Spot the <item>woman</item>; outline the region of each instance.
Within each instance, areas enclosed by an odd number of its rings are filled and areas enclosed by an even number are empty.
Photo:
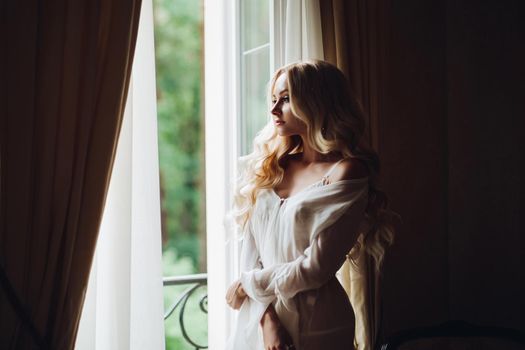
[[[243,244],[241,256],[241,277],[230,286],[227,293],[227,302],[233,309],[240,309],[237,326],[228,343],[228,348],[237,350],[254,349],[353,349],[354,316],[348,297],[335,276],[360,234],[364,237],[363,245],[380,266],[386,245],[392,241],[386,197],[376,187],[379,164],[376,154],[366,147],[362,139],[365,126],[361,108],[343,74],[335,67],[323,61],[311,61],[291,64],[278,70],[270,82],[271,109],[272,119],[255,138],[253,152],[244,159],[244,169],[238,183],[235,199],[235,217],[243,232]]]

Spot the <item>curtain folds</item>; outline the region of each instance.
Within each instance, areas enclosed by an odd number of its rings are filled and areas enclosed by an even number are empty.
[[[159,350],[165,348],[162,264],[161,222],[157,126],[153,5],[151,0],[142,0],[140,18],[132,70],[125,110],[108,191],[89,283],[75,346],[75,350]]]
[[[385,35],[388,25],[386,13],[389,1],[371,0],[327,0],[320,3],[323,44],[325,60],[334,64],[343,71],[350,81],[353,88],[361,100],[367,118],[368,130],[366,134],[368,140],[374,149],[379,153],[379,138],[378,125],[381,103],[382,90],[381,77],[384,70],[385,44]]]
[[[273,72],[280,67],[297,61],[311,59],[324,59],[322,34],[320,4],[319,0],[300,0],[298,1],[289,1],[281,3],[281,9],[283,17],[279,27],[285,28],[283,32],[278,34],[278,40],[274,40],[277,47],[275,48],[276,56],[274,58],[275,66],[271,67]]]
[[[285,33],[285,40],[280,52],[284,52],[284,60],[283,65],[302,60],[309,59],[323,59],[323,47],[320,12],[320,5],[319,0],[302,0],[298,1],[290,1],[286,2]]]
[[[388,2],[376,0],[328,0],[320,2],[322,34],[325,60],[339,67],[349,79],[362,104],[367,121],[366,140],[376,152],[380,151],[380,138],[378,125],[381,114],[383,60],[385,56],[384,36],[386,32],[387,25],[385,13]],[[363,236],[359,236],[359,243],[352,249],[347,260],[337,275],[350,298],[356,317],[356,326],[355,341],[357,349],[362,350],[374,349],[379,333],[381,312],[380,277],[372,259],[361,249]]]
[[[38,331],[52,349],[73,349],[113,161],[128,87],[140,11],[140,0],[82,1],[55,0],[24,2],[9,1],[0,7],[0,17],[6,20],[2,23],[2,90],[0,129],[0,262],[17,296]],[[4,349],[35,348],[35,342],[1,289],[0,294],[0,347]]]

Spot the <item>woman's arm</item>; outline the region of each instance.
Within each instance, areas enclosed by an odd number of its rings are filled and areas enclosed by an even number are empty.
[[[290,335],[280,321],[276,312],[270,300],[263,303],[251,299],[249,303],[259,303],[254,309],[257,314],[252,316],[258,320],[262,330],[265,349],[277,349],[282,348],[293,343]],[[258,250],[250,226],[249,226],[244,238],[242,247],[240,264],[241,270],[248,269],[262,269],[262,265],[260,261]],[[227,304],[234,309],[239,309],[244,302],[247,296],[239,280],[236,280],[229,288],[226,295]]]
[[[246,225],[246,231],[244,233],[241,250],[240,263],[240,271],[262,270],[262,266],[258,249],[253,235],[250,220]],[[232,309],[238,310],[241,306],[247,296],[239,280],[235,280],[229,287],[226,294],[226,302]]]
[[[242,272],[241,277],[241,283],[246,293],[255,300],[272,300],[278,296],[288,299],[303,291],[318,288],[329,280],[341,266],[347,254],[355,243],[357,239],[359,226],[362,221],[366,204],[366,191],[363,191],[349,207],[345,213],[331,226],[322,232],[312,241],[310,246],[294,261],[265,268]]]
[[[266,310],[263,316],[260,321],[261,328],[262,328],[264,348],[267,349],[278,349],[287,348],[291,345],[293,345],[293,341],[289,333],[284,326],[280,321],[276,312],[272,304],[270,304]]]

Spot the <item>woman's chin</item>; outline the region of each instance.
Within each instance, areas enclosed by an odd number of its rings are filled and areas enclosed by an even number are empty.
[[[295,135],[299,135],[299,133],[291,131],[292,130],[288,130],[285,128],[281,127],[277,127],[277,134],[282,137],[290,137]]]

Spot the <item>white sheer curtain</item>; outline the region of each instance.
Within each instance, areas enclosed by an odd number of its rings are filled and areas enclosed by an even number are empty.
[[[132,75],[121,133],[92,270],[76,343],[76,350],[164,349],[164,335],[161,244],[160,204],[157,135],[152,0],[143,0]]]
[[[320,7],[319,0],[285,0],[274,2],[274,11],[273,46],[274,57],[273,58],[274,66],[272,70],[276,69],[280,66],[300,60],[311,59],[324,59],[322,36]]]

